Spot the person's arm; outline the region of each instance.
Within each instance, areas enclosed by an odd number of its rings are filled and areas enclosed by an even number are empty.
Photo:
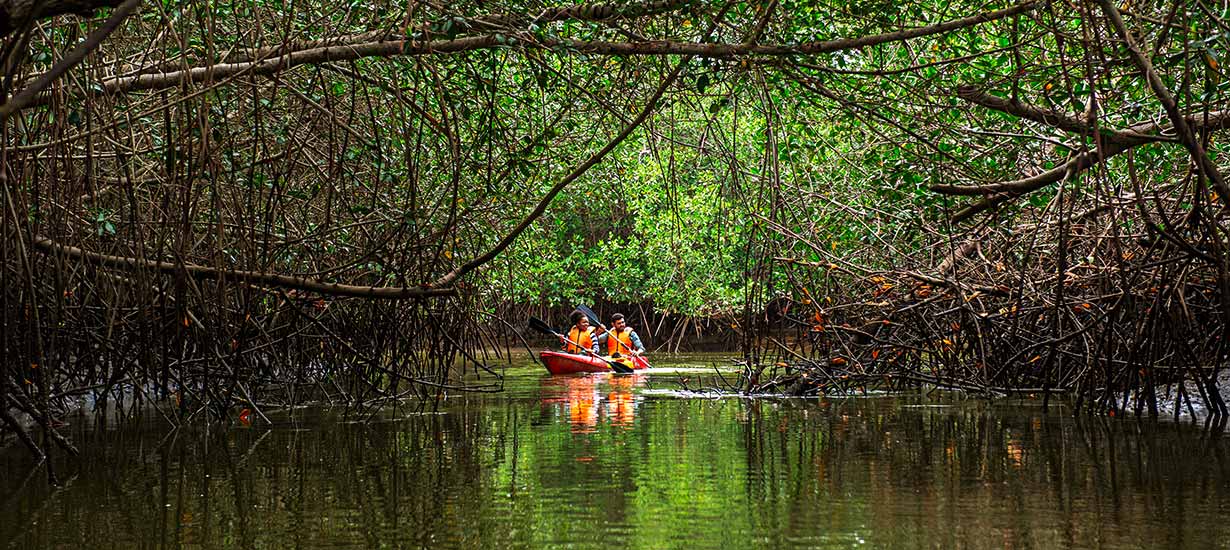
[[[635,330],[629,330],[629,336],[630,340],[634,348],[637,353],[643,353],[645,348],[642,342],[637,334]]]
[[[600,340],[597,329],[591,330],[591,350],[595,356],[601,356],[600,347]],[[605,334],[605,330],[604,332],[601,334]]]

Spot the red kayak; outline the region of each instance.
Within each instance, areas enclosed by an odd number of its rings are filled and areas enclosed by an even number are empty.
[[[557,351],[543,351],[540,355],[541,360],[551,374],[563,374],[601,372],[612,372],[607,360],[619,362],[638,370],[648,368],[648,361],[643,357],[611,359],[610,358],[600,359],[592,356],[571,354]]]

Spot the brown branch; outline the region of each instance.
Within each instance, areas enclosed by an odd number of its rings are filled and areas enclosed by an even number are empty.
[[[56,79],[85,59],[87,55],[99,46],[125,19],[139,8],[142,0],[127,0],[119,6],[101,26],[90,33],[87,38],[59,61],[48,71],[40,76],[34,83],[23,89],[11,100],[0,106],[0,123],[32,101]]]
[[[1076,133],[1089,134],[1089,128],[1086,123],[1065,114],[1032,104],[1004,99],[981,92],[969,86],[958,87],[957,97],[980,106],[996,110],[1064,130]],[[1147,121],[1135,124],[1124,130],[1103,130],[1103,136],[1117,142],[1134,145],[1153,142],[1170,141],[1175,139],[1167,135],[1156,135],[1171,133],[1172,125]],[[1187,124],[1197,129],[1212,131],[1230,129],[1230,111],[1222,110],[1198,115],[1188,115],[1184,117]]]
[[[1029,12],[1043,4],[1037,0],[1032,0],[1011,7],[923,27],[888,33],[848,39],[840,39],[807,43],[794,48],[787,47],[782,50],[782,54],[789,55],[801,53],[822,53],[856,49],[869,46],[944,33]]]
[[[526,28],[530,25],[569,20],[586,21],[601,21],[639,17],[677,10],[689,4],[692,0],[656,0],[639,4],[621,5],[599,3],[595,4],[582,4],[546,9],[537,16],[532,18],[524,14],[494,14],[461,19],[457,26],[468,33],[477,32],[487,33],[499,31],[514,33]],[[374,30],[361,33],[280,44],[261,48],[240,50],[225,58],[229,63],[259,60],[291,52],[335,46],[345,46],[376,42],[404,40],[409,37],[394,30]]]
[[[1098,163],[1137,146],[1148,143],[1170,141],[1166,135],[1172,131],[1173,126],[1168,124],[1159,125],[1151,121],[1134,125],[1128,129],[1117,133],[1124,139],[1120,141],[1113,141],[1104,147],[1104,156],[1098,160],[1096,151],[1085,152],[1070,160],[1064,164],[1035,176],[1014,181],[974,186],[937,184],[930,187],[932,191],[952,195],[991,195],[1004,193],[1021,194],[1036,190],[1060,180],[1069,169],[1074,169],[1078,172],[1086,170]],[[1207,117],[1184,117],[1189,127],[1204,131],[1218,131],[1230,129],[1230,111],[1218,111],[1210,113]]]
[[[1099,0],[1102,9],[1113,27],[1125,44],[1133,61],[1142,72],[1155,95],[1163,106],[1176,131],[1177,136],[1182,144],[1186,147],[1200,171],[1206,176],[1219,195],[1224,205],[1230,206],[1230,188],[1225,183],[1219,171],[1208,155],[1189,124],[1187,119],[1180,111],[1176,102],[1153,67],[1148,57],[1144,55],[1124,23],[1119,11],[1109,0]]]
[[[17,437],[27,448],[33,457],[36,463],[41,463],[46,457],[45,453],[41,450],[25,428],[9,412],[8,405],[0,400],[0,420],[11,430],[16,433]]]
[[[641,111],[637,118],[628,123],[618,135],[549,190],[532,211],[511,231],[501,239],[497,245],[487,252],[441,277],[432,285],[437,287],[451,285],[456,279],[490,261],[510,245],[534,221],[543,214],[555,196],[569,184],[578,178],[599,162],[643,123],[654,110],[664,93],[676,79],[690,58],[685,57],[659,86]]]
[[[1015,100],[1011,100],[990,95],[971,86],[960,86],[957,91],[958,97],[973,104],[1012,115],[1069,132],[1084,135],[1092,135],[1092,129],[1089,124],[1067,114],[1058,112],[1051,109]],[[1160,140],[1160,137],[1145,135],[1134,132],[1125,132],[1102,128],[1102,136],[1110,141],[1118,143],[1141,143]]]
[[[692,0],[654,0],[636,4],[610,3],[582,4],[543,9],[538,15],[531,18],[523,14],[497,14],[473,17],[465,20],[463,25],[486,30],[494,30],[524,28],[531,24],[541,25],[546,23],[569,20],[586,21],[605,21],[619,19],[628,19],[678,10],[692,3]]]
[[[79,455],[79,450],[62,434],[50,423],[45,410],[41,410],[24,394],[18,389],[15,382],[10,378],[5,377],[4,382],[7,389],[7,397],[12,406],[28,415],[34,422],[42,428],[45,436],[50,438],[59,447],[74,456]],[[2,402],[0,402],[0,408],[3,408]]]
[[[965,196],[986,195],[982,200],[966,206],[952,215],[952,221],[959,222],[1005,202],[1059,181],[1072,169],[1078,173],[1132,148],[1148,143],[1173,141],[1174,125],[1149,121],[1135,124],[1124,130],[1103,131],[1103,136],[1108,138],[1100,158],[1097,151],[1083,152],[1060,166],[1031,177],[1007,182],[979,185],[962,185],[940,184],[930,186],[931,191],[951,195]],[[1066,115],[1025,103],[1011,101],[978,92],[968,87],[958,88],[958,96],[973,103],[1065,130],[1088,134],[1084,123]],[[1179,116],[1189,129],[1203,131],[1218,131],[1230,129],[1230,111],[1222,110],[1198,116]]]
[[[303,277],[256,271],[221,269],[185,263],[178,263],[88,252],[80,248],[57,243],[45,237],[35,236],[33,245],[36,249],[46,254],[58,254],[90,264],[129,270],[149,269],[168,274],[182,273],[197,279],[228,279],[252,284],[294,289],[326,295],[378,299],[404,299],[449,296],[457,295],[457,291],[452,288],[410,287],[381,287],[350,285],[324,282]]]
[[[102,8],[113,7],[121,3],[121,0],[52,0],[46,1],[24,0],[0,0],[0,38],[7,36],[25,24],[35,21],[65,14],[91,15],[95,11]]]
[[[527,39],[525,45],[537,45],[547,48],[570,48],[581,52],[618,55],[695,55],[705,57],[731,57],[743,55],[792,55],[825,53],[862,48],[875,45],[944,33],[1032,11],[1040,4],[1035,0],[1000,10],[979,14],[934,25],[862,37],[810,42],[795,46],[779,45],[755,45],[752,40],[742,44],[707,44],[666,40],[629,43],[566,40],[546,41]],[[592,21],[648,15],[675,10],[689,3],[688,1],[660,1],[630,6],[586,5],[549,9],[532,21],[540,23],[571,19]],[[326,39],[304,43],[307,49],[331,46],[357,45],[373,41],[399,41],[403,39],[380,31],[373,31],[346,38]],[[497,15],[469,19],[463,24],[507,31],[511,34],[519,34],[520,28],[527,23],[526,18],[512,15]],[[271,49],[260,50],[269,54],[275,54],[285,50]]]
[[[964,221],[982,212],[992,208],[1010,200],[1021,196],[1023,194],[1017,193],[1010,193],[1004,192],[988,196],[976,202],[970,204],[960,209],[951,216],[951,220],[955,223]]]
[[[795,46],[775,45],[710,43],[663,40],[640,42],[583,41],[563,39],[543,39],[528,32],[474,36],[447,40],[391,40],[327,46],[289,52],[269,59],[202,66],[182,70],[104,79],[101,84],[102,92],[81,91],[86,94],[98,93],[113,94],[172,88],[188,82],[201,82],[224,79],[238,74],[271,75],[302,65],[352,60],[363,58],[444,54],[515,46],[524,48],[606,55],[686,55],[715,58],[747,56],[792,56],[809,55],[855,49],[938,34],[1016,15],[1035,9],[1040,3],[1031,1],[1013,7],[923,27],[861,37],[811,42]],[[46,103],[48,97],[43,93],[31,105]]]
[[[295,51],[267,59],[254,61],[217,64],[161,73],[143,74],[129,77],[106,79],[102,82],[103,93],[111,94],[176,87],[186,81],[197,83],[209,80],[219,80],[242,74],[267,76],[303,65],[352,60],[369,57],[386,57],[408,55],[442,54],[493,48],[502,45],[493,35],[450,40],[424,41],[378,41],[359,44],[331,46]]]
[[[978,250],[982,241],[979,237],[975,236],[958,247],[946,256],[935,269],[935,272],[941,274],[947,274],[950,269],[955,266],[957,262],[963,259],[972,253]]]
[[[938,184],[930,186],[930,190],[943,194],[960,196],[991,195],[1000,193],[1021,194],[1033,191],[1059,181],[1070,171],[1082,172],[1101,162],[1130,148],[1128,145],[1108,144],[1104,149],[1105,156],[1099,155],[1099,151],[1090,151],[1079,154],[1065,163],[1035,176],[1013,181],[973,186],[963,185]]]

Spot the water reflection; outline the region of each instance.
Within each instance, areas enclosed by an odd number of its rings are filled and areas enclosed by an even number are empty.
[[[638,374],[614,376],[603,374],[581,374],[564,376],[551,376],[542,378],[539,385],[542,405],[559,417],[566,418],[574,433],[595,433],[600,421],[612,426],[624,429],[632,427],[635,419],[637,406],[642,397],[635,393],[634,389],[645,386],[648,377]]]
[[[596,376],[544,377],[530,370],[509,381],[510,395],[477,395],[451,400],[437,413],[402,409],[372,424],[343,423],[329,411],[300,411],[294,420],[274,415],[274,428],[206,429],[169,433],[160,424],[75,433],[87,455],[79,461],[56,461],[64,487],[49,488],[18,448],[0,454],[0,547],[216,548],[433,547],[847,548],[1214,548],[1230,540],[1230,467],[1221,435],[1191,426],[1043,415],[1033,402],[935,404],[914,398],[807,400],[683,399],[639,392],[661,378]]]

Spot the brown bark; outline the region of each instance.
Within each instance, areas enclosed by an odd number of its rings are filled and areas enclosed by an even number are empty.
[[[28,23],[47,18],[65,14],[92,15],[97,9],[118,6],[122,0],[54,0],[46,1],[24,0],[0,0],[0,38],[5,37]]]
[[[183,273],[191,277],[201,279],[217,279],[222,278],[254,284],[301,290],[325,295],[380,299],[406,299],[457,295],[454,288],[408,287],[382,287],[349,285],[324,282],[299,276],[244,270],[220,269],[192,264],[170,262],[101,254],[85,251],[80,248],[61,244],[44,237],[34,237],[34,247],[44,253],[57,254],[87,263],[121,269],[148,269],[168,273]]]
[[[1003,112],[1069,132],[1084,135],[1090,135],[1092,131],[1090,126],[1085,122],[1067,114],[1058,112],[1051,109],[1015,100],[1011,100],[990,95],[971,86],[960,86],[957,91],[958,97],[973,104]],[[1160,138],[1131,132],[1118,131],[1102,128],[1102,136],[1111,142],[1128,143],[1154,141]]]
[[[811,42],[795,46],[779,45],[704,43],[665,40],[637,42],[580,41],[572,40],[543,40],[530,33],[473,36],[446,40],[381,40],[352,44],[342,44],[292,51],[268,59],[210,65],[181,70],[104,79],[102,83],[103,94],[114,94],[173,88],[188,82],[215,82],[242,74],[269,76],[302,65],[352,60],[360,58],[444,54],[513,46],[525,48],[607,55],[689,55],[701,57],[724,58],[747,56],[801,56],[855,49],[939,34],[1024,13],[1036,8],[1040,3],[1032,1],[1004,9],[923,27],[860,37]],[[31,106],[45,103],[48,98],[43,95],[31,102]]]
[[[1195,164],[1210,182],[1221,198],[1224,205],[1230,206],[1230,188],[1225,183],[1219,171],[1196,136],[1186,117],[1180,111],[1176,101],[1167,89],[1147,56],[1143,53],[1123,21],[1118,9],[1108,0],[1099,0],[1100,4],[1111,25],[1124,42],[1129,52],[1129,56],[1141,71],[1150,87],[1164,108],[1173,125],[1179,140],[1188,150]]]
[[[142,0],[125,0],[100,27],[93,30],[86,39],[60,60],[48,71],[40,76],[34,83],[23,89],[13,98],[0,107],[0,122],[4,121],[14,112],[18,111],[33,100],[55,80],[85,59],[88,54],[96,48],[129,16],[136,12]]]
[[[627,124],[621,132],[601,149],[592,155],[553,187],[527,216],[495,246],[487,252],[443,276],[433,284],[437,286],[450,285],[460,277],[490,261],[510,245],[525,229],[544,213],[554,197],[568,185],[601,161],[605,156],[623,141],[652,114],[664,93],[678,77],[689,58],[685,57],[663,81],[641,111],[637,118]]]
[[[1034,176],[1017,180],[981,185],[934,185],[929,188],[938,193],[967,196],[986,195],[984,199],[957,211],[952,217],[953,221],[962,221],[999,204],[1059,181],[1071,170],[1082,172],[1110,158],[1139,145],[1175,140],[1170,134],[1178,132],[1173,124],[1159,124],[1150,121],[1135,124],[1124,130],[1103,130],[1102,135],[1106,140],[1102,152],[1092,151],[1081,153],[1061,165]],[[957,93],[958,97],[975,104],[1067,131],[1087,135],[1091,132],[1086,124],[1068,115],[1027,103],[995,97],[968,87],[961,87]],[[1189,131],[1219,131],[1230,129],[1230,111],[1217,111],[1199,116],[1177,115],[1170,120],[1180,120]]]
[[[1020,194],[1036,190],[1061,180],[1070,171],[1081,172],[1088,169],[1104,160],[1127,150],[1130,146],[1114,144],[1108,144],[1105,148],[1105,155],[1099,155],[1097,151],[1090,151],[1079,154],[1067,162],[1050,170],[1031,177],[1013,181],[974,186],[937,184],[930,187],[932,191],[949,195],[990,195],[1000,193],[1011,193]]]
[[[677,10],[685,6],[689,0],[655,0],[638,4],[618,5],[600,3],[559,7],[546,9],[534,17],[524,14],[492,14],[465,19],[457,25],[466,32],[504,32],[515,33],[526,28],[530,24],[541,24],[563,20],[601,21],[639,17]],[[290,52],[336,46],[346,46],[377,42],[405,40],[406,36],[392,30],[376,30],[361,33],[283,44],[237,52],[225,60],[230,63],[256,61]]]

